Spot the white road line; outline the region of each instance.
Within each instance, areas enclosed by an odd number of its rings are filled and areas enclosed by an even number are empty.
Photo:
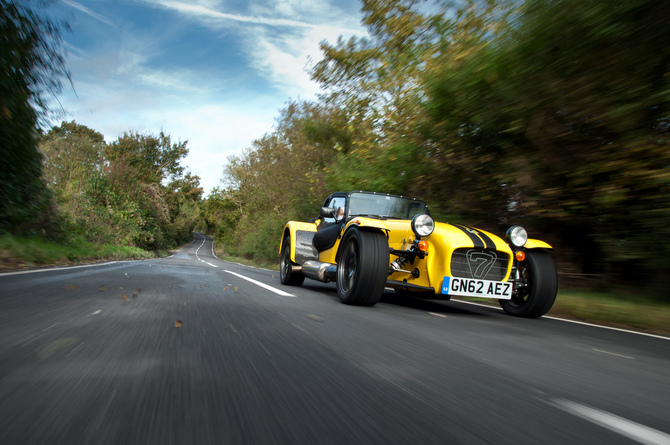
[[[643,332],[635,331],[607,326],[599,325],[596,324],[567,319],[545,315],[544,318],[547,318],[560,321],[577,324],[605,329],[610,330],[640,335],[655,338],[666,340],[670,340],[670,337],[653,334]]]
[[[428,313],[431,315],[433,315],[438,317],[447,318],[447,316],[442,314],[431,312]]]
[[[196,257],[199,261],[204,262],[204,260],[200,259],[198,255],[198,253],[200,249],[204,244],[206,240],[206,238],[203,238],[203,241],[201,245],[196,249],[195,254]]]
[[[295,298],[296,296],[280,290],[273,287],[252,279],[237,273],[230,271],[226,270],[225,272],[227,272],[250,282],[266,289],[277,294],[282,296],[293,297]]]
[[[215,265],[204,260],[199,257],[198,253],[201,247],[205,244],[206,240],[206,238],[203,238],[203,241],[201,245],[196,250],[195,255],[198,260],[212,267],[217,268],[219,267]]]
[[[613,414],[563,399],[555,399],[549,402],[552,405],[572,414],[592,422],[610,430],[618,433],[645,445],[670,445],[670,435],[636,423]]]
[[[36,273],[41,272],[56,271],[88,267],[95,267],[114,264],[119,262],[117,261],[110,262],[100,263],[95,264],[81,265],[76,266],[60,267],[47,268],[31,270],[20,271],[14,272],[0,273],[0,276],[5,276],[25,274]]]
[[[597,352],[611,355],[619,357],[628,359],[635,360],[635,358],[619,354],[611,352],[598,349],[592,348],[593,351]]]
[[[604,329],[628,333],[640,335],[665,340],[670,340],[670,337],[647,333],[643,332],[624,329],[584,322],[551,316],[544,315],[543,318],[566,322]],[[461,300],[450,300],[450,301],[478,306],[496,310],[502,311],[502,308],[494,306]]]

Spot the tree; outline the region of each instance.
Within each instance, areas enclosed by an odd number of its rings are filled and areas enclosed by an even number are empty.
[[[0,0],[0,122],[0,144],[3,160],[0,166],[0,229],[16,233],[48,228],[54,216],[49,194],[41,178],[41,156],[37,148],[38,134],[37,127],[42,117],[46,116],[49,95],[57,93],[61,87],[61,78],[68,77],[64,62],[64,54],[60,33],[61,25],[35,12],[47,2],[19,3],[9,0]]]
[[[103,135],[85,126],[73,122],[62,122],[59,127],[54,127],[45,135],[41,139],[39,147],[44,155],[43,172],[47,185],[55,191],[59,201],[68,201],[75,196],[82,193],[85,186],[92,175],[101,172],[104,167],[103,151],[105,143]]]
[[[188,155],[187,141],[172,143],[170,135],[161,131],[158,136],[141,134],[137,132],[126,132],[115,141],[105,146],[104,151],[105,158],[112,164],[124,165],[127,169],[128,179],[146,183],[153,183],[160,184],[164,179],[171,180],[180,176],[184,169],[180,164],[181,159]]]

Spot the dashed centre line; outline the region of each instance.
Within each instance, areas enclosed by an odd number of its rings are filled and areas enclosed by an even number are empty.
[[[219,267],[200,258],[198,254],[199,251],[205,243],[206,242],[206,238],[204,238],[202,243],[196,250],[195,255],[198,260],[212,267],[217,268]]]
[[[635,360],[635,358],[628,356],[611,352],[598,349],[594,348],[592,348],[593,351],[606,354],[615,356],[627,359],[634,360]]]

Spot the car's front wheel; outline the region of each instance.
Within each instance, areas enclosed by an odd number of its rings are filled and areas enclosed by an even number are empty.
[[[504,311],[511,315],[528,318],[537,318],[547,313],[553,305],[557,294],[558,286],[558,279],[555,265],[551,257],[548,253],[540,251],[526,252],[526,259],[518,264],[515,290],[510,300],[499,300]]]
[[[290,236],[286,236],[283,242],[280,260],[280,280],[283,285],[290,285],[299,286],[303,284],[305,277],[301,274],[293,271],[292,268],[293,263],[290,257],[291,243]]]
[[[362,231],[355,228],[349,230],[343,239],[338,253],[336,286],[338,295],[342,303],[354,305],[373,306],[379,301],[383,293],[388,275],[389,261],[389,249],[387,237],[381,232]]]

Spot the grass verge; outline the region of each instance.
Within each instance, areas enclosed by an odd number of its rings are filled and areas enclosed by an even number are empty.
[[[91,243],[59,244],[51,242],[38,238],[29,238],[15,237],[8,235],[0,235],[0,269],[20,269],[44,266],[66,265],[92,263],[97,261],[112,260],[143,259],[167,256],[170,252],[149,252],[136,247],[118,246],[109,244],[95,245]]]
[[[566,290],[560,289],[554,305],[547,315],[608,326],[665,335],[670,335],[670,304],[648,298],[620,293],[596,292],[580,290]],[[476,298],[459,298],[458,299],[499,307],[498,301]]]
[[[555,303],[548,315],[595,323],[614,327],[627,328],[649,332],[670,335],[670,305],[663,302],[638,296],[609,293],[566,290],[559,290],[559,294]]]

